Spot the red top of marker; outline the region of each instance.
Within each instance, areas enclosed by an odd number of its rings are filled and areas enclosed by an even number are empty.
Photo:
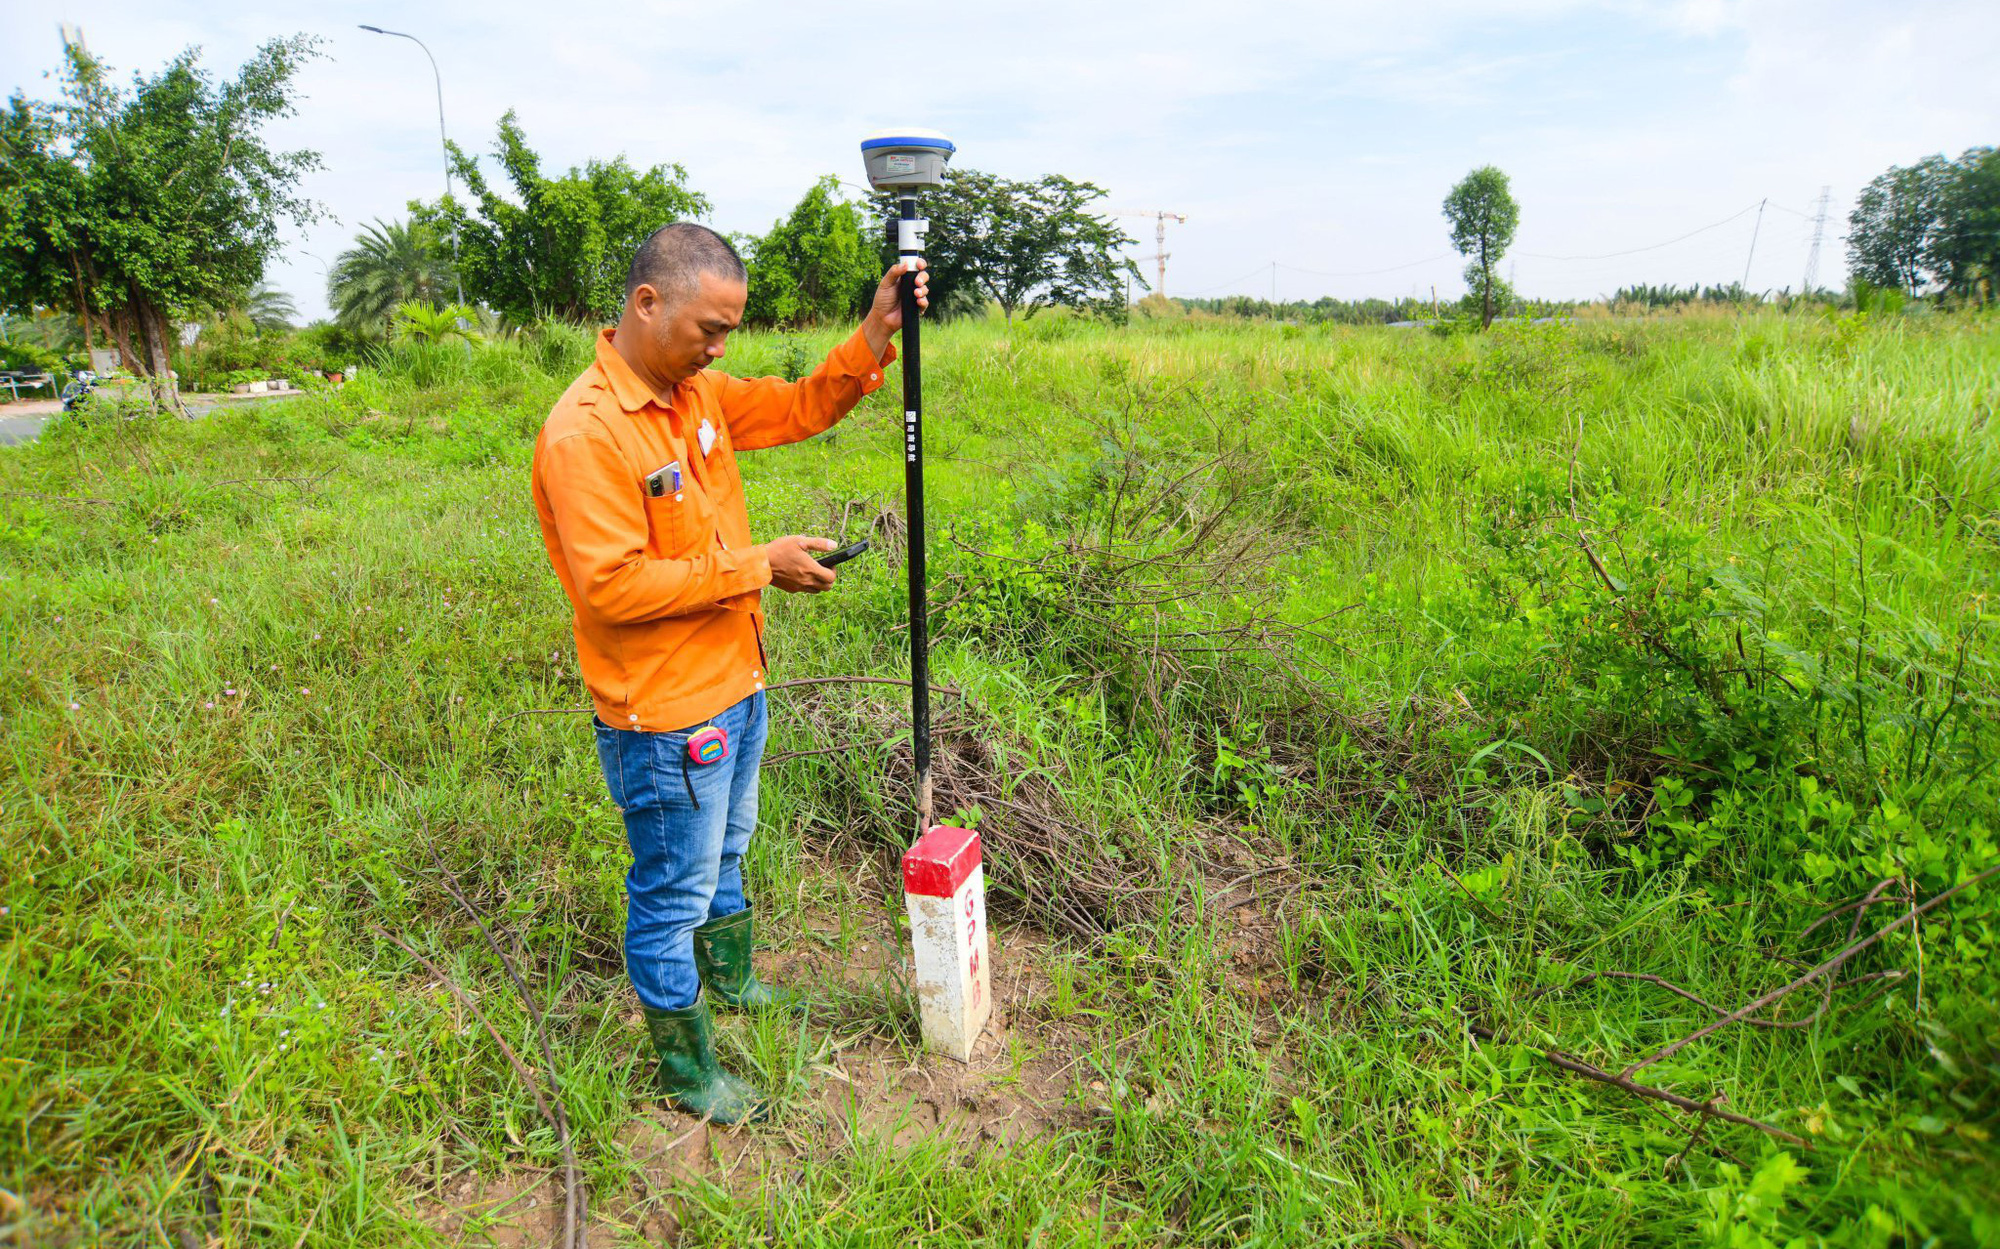
[[[923,896],[950,897],[982,862],[981,844],[976,831],[941,825],[930,829],[903,855],[902,864],[906,892]]]

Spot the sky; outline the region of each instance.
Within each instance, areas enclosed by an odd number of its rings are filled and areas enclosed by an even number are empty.
[[[38,98],[53,96],[63,20],[120,73],[150,72],[191,44],[225,78],[265,39],[304,32],[323,38],[323,56],[301,73],[299,112],[273,128],[273,143],[322,153],[303,189],[324,216],[288,233],[268,276],[310,317],[325,315],[325,269],[361,227],[445,186],[432,66],[416,43],[357,30],[362,22],[415,34],[437,57],[447,132],[467,150],[490,153],[499,116],[512,107],[548,169],[622,155],[637,166],[678,162],[712,203],[716,229],[764,232],[824,173],[861,184],[860,138],[886,126],[944,129],[958,145],[957,164],[1020,179],[1056,172],[1106,188],[1106,209],[1186,214],[1167,228],[1167,294],[1283,298],[1458,295],[1465,287],[1439,206],[1456,179],[1486,163],[1508,172],[1522,218],[1506,271],[1524,295],[1587,299],[1635,282],[1799,287],[1822,188],[1831,189],[1818,281],[1845,281],[1844,220],[1860,187],[1891,165],[2000,142],[2000,5],[1984,0],[1405,0],[1399,3],[1123,3],[1035,0],[970,5],[853,3],[400,3],[336,0],[285,9],[215,0],[39,0],[0,12],[0,82]],[[1153,254],[1154,219],[1129,217],[1135,258]]]

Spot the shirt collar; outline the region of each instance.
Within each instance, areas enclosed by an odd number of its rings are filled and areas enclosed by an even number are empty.
[[[634,414],[649,405],[659,403],[659,398],[637,375],[616,349],[613,342],[615,326],[600,330],[596,344],[596,363],[607,379],[614,395],[625,412]]]

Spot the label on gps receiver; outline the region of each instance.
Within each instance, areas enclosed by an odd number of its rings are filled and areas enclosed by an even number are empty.
[[[912,174],[916,172],[917,166],[917,157],[913,154],[891,154],[885,157],[884,168],[887,174]]]

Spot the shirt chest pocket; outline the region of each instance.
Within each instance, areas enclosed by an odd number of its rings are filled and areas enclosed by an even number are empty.
[[[714,545],[715,511],[706,495],[696,483],[685,480],[682,490],[645,498],[645,510],[648,526],[648,554],[655,558],[682,559],[705,553]]]
[[[726,453],[719,444],[714,452],[705,460],[704,471],[711,497],[718,507],[726,506],[742,493],[742,484],[733,455]]]

